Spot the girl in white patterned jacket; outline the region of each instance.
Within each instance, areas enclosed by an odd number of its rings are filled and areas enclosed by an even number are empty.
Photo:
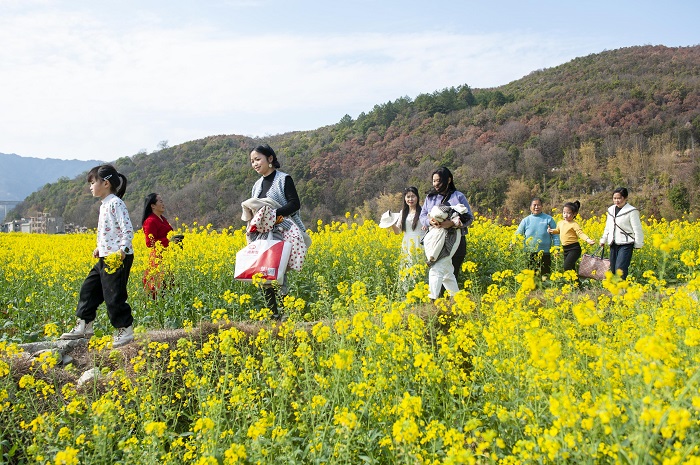
[[[134,260],[132,244],[134,233],[127,208],[121,198],[126,191],[127,179],[111,165],[106,164],[95,167],[89,172],[87,177],[92,195],[101,198],[101,203],[97,231],[97,246],[93,252],[93,257],[98,259],[81,286],[76,312],[78,319],[76,326],[69,332],[62,334],[61,339],[71,340],[91,337],[94,333],[93,324],[98,306],[104,301],[111,324],[117,329],[113,341],[113,347],[120,347],[134,340],[132,310],[127,301],[127,286],[130,270]]]

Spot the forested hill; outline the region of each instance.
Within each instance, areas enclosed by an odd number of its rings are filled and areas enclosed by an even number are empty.
[[[611,190],[620,185],[630,188],[631,202],[647,214],[672,218],[697,209],[699,201],[700,169],[700,46],[687,47],[639,46],[604,52],[579,58],[551,69],[537,70],[521,79],[495,89],[471,89],[467,84],[380,104],[354,119],[347,115],[336,124],[311,131],[287,133],[258,140],[236,135],[213,136],[147,154],[143,153],[117,160],[115,164],[131,181],[125,198],[135,224],[139,225],[144,195],[154,191],[163,194],[171,216],[188,223],[240,226],[240,202],[246,199],[257,176],[248,163],[249,153],[253,146],[267,141],[278,152],[283,170],[292,174],[301,197],[303,217],[311,228],[317,218],[327,221],[348,211],[373,216],[390,207],[400,208],[398,193],[409,184],[427,192],[432,171],[442,164],[454,171],[456,187],[465,192],[476,210],[486,215],[517,217],[533,194],[542,195],[548,207],[559,206],[565,200],[581,199],[585,212],[601,212],[610,202]],[[39,210],[64,216],[65,221],[96,226],[98,203],[90,197],[84,178],[51,184],[30,196],[17,210],[16,216]]]

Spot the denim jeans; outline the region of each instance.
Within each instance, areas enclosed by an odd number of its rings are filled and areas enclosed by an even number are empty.
[[[622,271],[622,278],[626,279],[634,248],[634,243],[620,245],[613,243],[610,246],[610,270],[615,273],[618,269]]]

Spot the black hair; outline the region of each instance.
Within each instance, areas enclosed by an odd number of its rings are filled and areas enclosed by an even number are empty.
[[[416,212],[412,224],[412,229],[416,230],[415,229],[418,223],[420,214],[421,213],[420,196],[417,188],[413,186],[408,186],[410,187],[405,188],[403,194],[403,206],[401,215],[401,230],[405,232],[405,222],[408,215],[410,211],[410,207],[406,202],[405,197],[407,193],[411,192],[415,194],[417,198],[416,208]]]
[[[110,164],[104,164],[93,168],[88,172],[87,179],[88,182],[96,181],[99,179],[106,181],[110,184],[110,191],[118,197],[122,198],[126,191],[127,183],[127,178],[122,174],[117,171],[115,167]]]
[[[156,193],[152,193],[147,195],[144,202],[144,210],[142,218],[142,226],[146,220],[153,212],[152,205],[156,203],[158,194]]]
[[[433,196],[439,194],[443,195],[448,199],[456,190],[454,183],[454,179],[452,174],[449,169],[443,166],[439,168],[432,173],[431,178],[437,174],[439,177],[440,181],[443,191],[441,192],[437,191],[434,187],[428,191],[427,196]]]
[[[577,200],[573,202],[566,202],[563,207],[564,208],[568,208],[572,211],[574,218],[578,213],[581,205],[579,201]]]
[[[615,193],[619,193],[622,197],[626,199],[628,196],[628,192],[627,188],[621,187],[617,187],[613,192],[613,196]]]
[[[271,163],[274,168],[280,168],[281,166],[277,158],[275,151],[267,144],[263,144],[256,147],[253,151],[261,154],[267,157],[271,157],[273,158]]]

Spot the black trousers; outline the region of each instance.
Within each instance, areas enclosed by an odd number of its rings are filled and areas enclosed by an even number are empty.
[[[563,247],[564,259],[564,271],[571,270],[576,271],[576,265],[578,260],[581,256],[582,250],[580,243],[576,242],[577,243],[570,244]]]
[[[77,317],[88,322],[95,320],[96,316],[96,310],[103,301],[106,305],[108,316],[113,327],[118,328],[123,328],[133,325],[132,309],[127,302],[127,285],[130,271],[134,259],[134,255],[126,255],[121,267],[111,274],[107,273],[104,258],[100,258],[88,274],[81,287],[76,312]]]
[[[460,281],[459,277],[461,272],[461,268],[466,256],[466,243],[465,236],[461,235],[460,242],[456,251],[452,258],[452,264],[454,268],[454,276],[459,286]]]
[[[551,257],[550,253],[535,252],[530,254],[529,265],[529,269],[533,270],[541,276],[549,275],[551,271]]]

